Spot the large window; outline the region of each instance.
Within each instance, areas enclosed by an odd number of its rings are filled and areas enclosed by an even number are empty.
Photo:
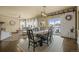
[[[61,22],[61,18],[53,18],[48,20],[49,25],[54,25],[62,23]]]
[[[20,19],[20,30],[25,30],[26,26],[26,19]]]
[[[48,22],[49,26],[53,26],[53,33],[55,34],[59,34],[60,32],[61,25],[60,27],[61,22],[61,18],[52,18],[48,20]]]
[[[33,28],[38,27],[38,24],[37,19],[20,19],[20,29],[24,31],[26,31],[28,27]]]
[[[37,19],[28,19],[30,20],[26,20],[26,27],[32,27],[33,28],[38,26],[37,21]]]

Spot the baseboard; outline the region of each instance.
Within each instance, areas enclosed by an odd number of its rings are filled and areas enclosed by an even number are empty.
[[[17,32],[10,32],[13,34],[19,33]]]
[[[69,39],[75,39],[73,38],[67,37],[61,36],[61,37]]]

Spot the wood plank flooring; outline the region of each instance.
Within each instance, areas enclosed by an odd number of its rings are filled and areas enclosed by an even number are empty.
[[[52,39],[52,43],[48,46],[45,44],[41,47],[37,47],[35,50],[35,52],[78,52],[79,50],[78,46],[75,40],[73,39],[63,38],[59,36],[54,35]],[[13,35],[13,36],[2,41],[0,41],[0,52],[32,52],[32,47],[28,49],[28,39],[25,35],[25,37],[23,36]]]

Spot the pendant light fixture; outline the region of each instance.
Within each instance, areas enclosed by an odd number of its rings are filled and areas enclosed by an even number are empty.
[[[42,6],[41,16],[44,17],[46,17],[47,16],[46,11],[46,6]]]

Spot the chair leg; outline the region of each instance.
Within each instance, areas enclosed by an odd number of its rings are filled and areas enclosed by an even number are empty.
[[[30,46],[30,42],[29,40],[28,49]]]
[[[33,52],[35,52],[35,44],[33,44]]]
[[[47,44],[49,47],[49,42],[47,38]]]

